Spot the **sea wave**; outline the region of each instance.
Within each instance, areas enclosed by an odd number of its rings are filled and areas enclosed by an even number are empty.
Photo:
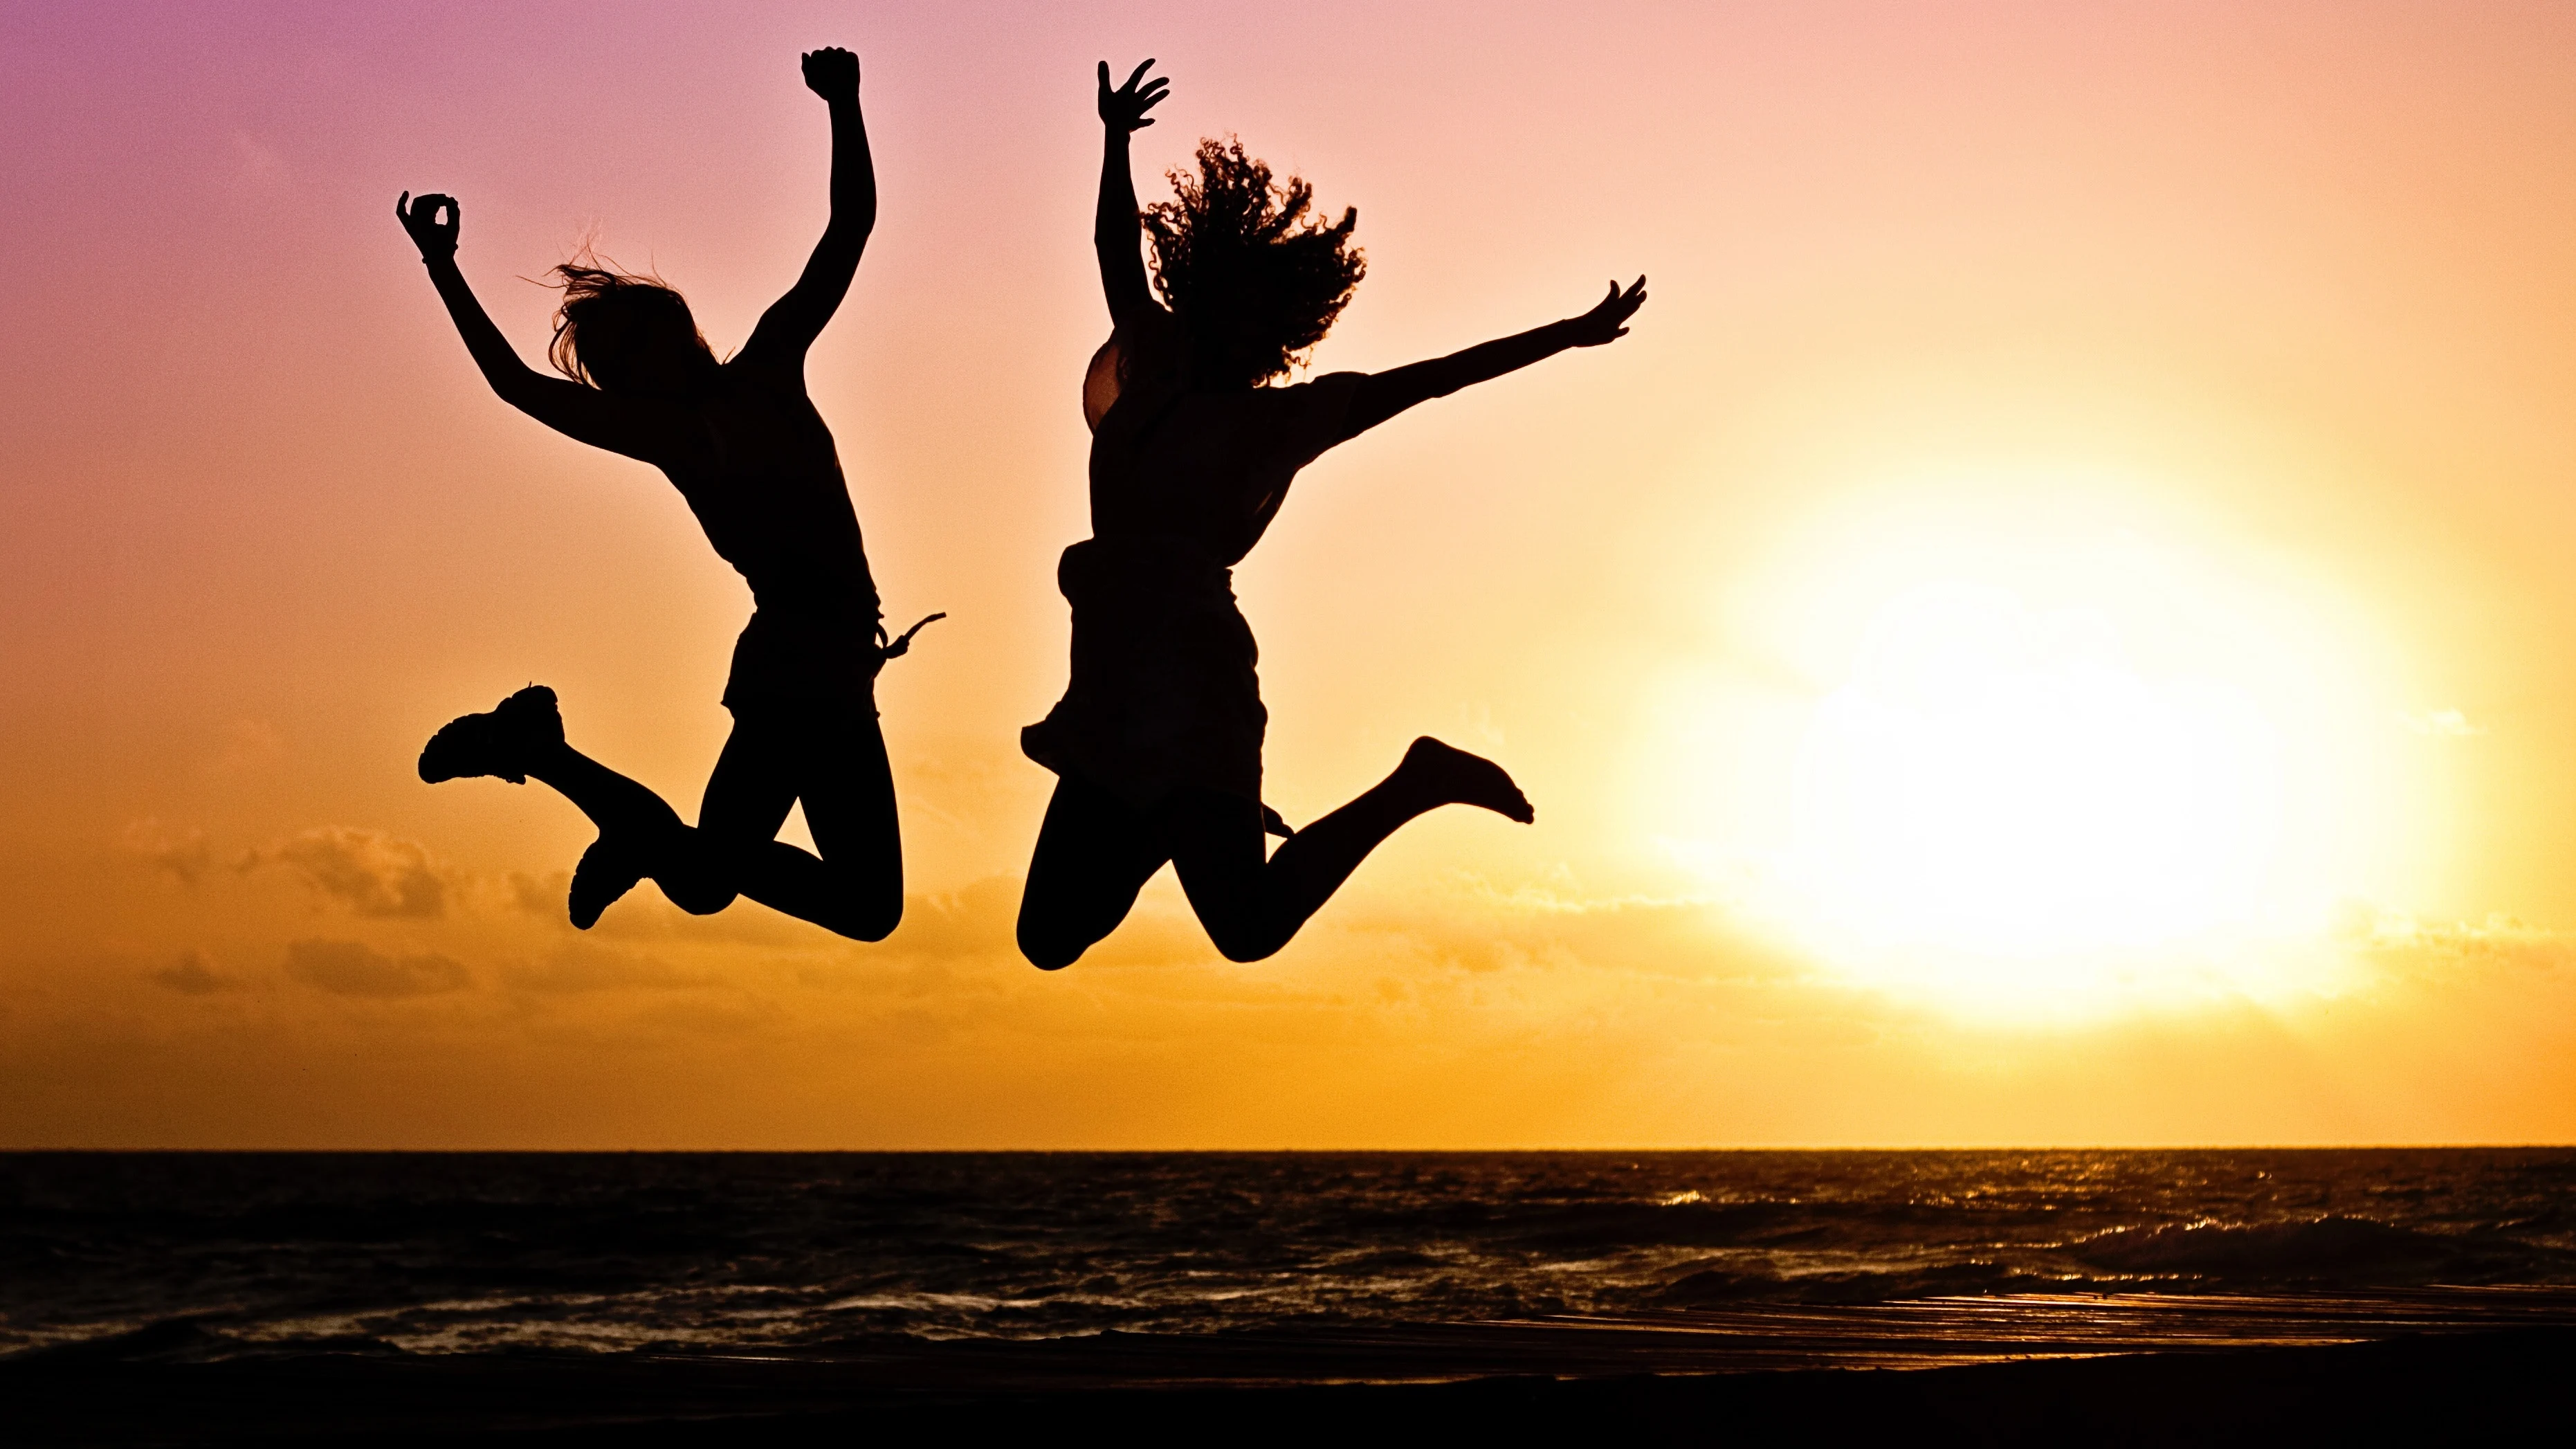
[[[2213,1280],[2237,1284],[2305,1283],[2366,1284],[2442,1280],[2476,1282],[2502,1277],[2557,1277],[2576,1265],[2576,1256],[2547,1243],[2503,1231],[2431,1231],[2355,1216],[2325,1215],[2300,1220],[2232,1224],[2208,1221],[2115,1228],[2077,1243],[2074,1254],[2084,1262],[2132,1275]]]
[[[1011,1339],[1464,1321],[2041,1292],[2340,1290],[2432,1283],[2576,1283],[2576,1152],[901,1155],[0,1155],[0,1353],[237,1356],[332,1345],[349,1352],[472,1353],[667,1347],[794,1351],[886,1339]]]

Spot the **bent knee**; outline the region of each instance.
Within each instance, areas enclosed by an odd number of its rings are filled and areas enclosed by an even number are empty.
[[[656,878],[667,900],[687,914],[705,916],[720,913],[739,898],[739,892],[733,888],[695,879],[683,878],[666,879]]]
[[[1251,931],[1210,927],[1209,932],[1210,940],[1221,955],[1231,962],[1247,964],[1265,960],[1283,948],[1290,937],[1271,931]]]
[[[1092,937],[1079,937],[1072,933],[1033,924],[1024,916],[1018,924],[1016,935],[1018,947],[1025,960],[1040,970],[1051,971],[1063,969],[1078,960],[1097,939]]]
[[[900,923],[903,912],[902,902],[897,901],[889,906],[877,908],[864,908],[841,918],[830,924],[830,929],[846,937],[865,943],[878,943],[891,935]]]
[[[901,922],[905,903],[899,890],[857,888],[837,893],[829,902],[815,902],[823,908],[810,912],[792,909],[790,913],[801,915],[811,922],[846,938],[866,943],[876,943],[890,936]]]

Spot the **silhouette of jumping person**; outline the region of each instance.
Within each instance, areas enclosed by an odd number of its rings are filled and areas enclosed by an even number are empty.
[[[1377,845],[1408,821],[1446,803],[1477,805],[1526,824],[1533,809],[1500,766],[1424,736],[1388,778],[1298,833],[1259,801],[1266,711],[1259,698],[1256,644],[1230,589],[1231,570],[1264,534],[1297,470],[1328,449],[1413,406],[1574,348],[1610,343],[1645,300],[1643,277],[1581,316],[1381,374],[1333,373],[1296,386],[1269,386],[1327,333],[1365,269],[1351,238],[1356,210],[1329,224],[1310,216],[1311,187],[1293,176],[1282,183],[1234,143],[1201,142],[1196,177],[1175,176],[1176,197],[1140,214],[1130,174],[1130,137],[1168,92],[1147,61],[1114,89],[1106,63],[1099,66],[1098,113],[1106,129],[1094,242],[1114,331],[1092,362],[1084,387],[1093,537],[1065,550],[1057,574],[1073,615],[1070,687],[1045,720],[1022,731],[1023,752],[1059,776],[1036,846],[1017,927],[1021,952],[1041,969],[1066,967],[1120,924],[1144,883],[1168,860],[1218,951],[1239,962],[1275,954]],[[1140,222],[1156,253],[1157,303],[1138,249]],[[1265,833],[1289,837],[1266,860]]]
[[[921,626],[889,641],[832,437],[804,388],[805,354],[846,295],[877,215],[876,185],[859,101],[860,65],[850,51],[827,47],[801,57],[804,83],[828,104],[833,138],[829,223],[796,284],[765,312],[744,348],[719,364],[680,294],[658,281],[576,261],[554,269],[564,292],[550,354],[563,379],[527,367],[485,313],[455,263],[460,211],[452,196],[405,194],[395,209],[483,376],[503,400],[562,434],[659,467],[686,500],[715,549],[751,585],[756,611],[737,641],[724,702],[736,722],[708,783],[694,831],[656,793],[570,747],[552,690],[536,685],[437,731],[418,761],[425,782],[480,776],[547,782],[584,811],[602,831],[575,869],[567,907],[583,929],[642,878],[653,878],[684,911],[711,914],[740,894],[859,941],[882,940],[901,919],[903,883],[897,807],[873,697],[874,677]],[[819,856],[773,838],[800,798]]]

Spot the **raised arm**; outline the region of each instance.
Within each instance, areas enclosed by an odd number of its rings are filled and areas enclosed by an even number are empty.
[[[1644,276],[1624,290],[1613,281],[1604,300],[1584,314],[1437,358],[1365,376],[1354,393],[1346,436],[1354,436],[1423,401],[1512,372],[1570,348],[1602,346],[1628,333],[1625,323],[1646,301]]]
[[[1130,138],[1133,132],[1155,123],[1145,114],[1168,95],[1168,80],[1158,77],[1145,79],[1154,62],[1150,57],[1133,71],[1123,86],[1113,89],[1106,61],[1098,66],[1098,112],[1104,127],[1104,151],[1095,224],[1095,245],[1105,297],[1115,325],[1122,330],[1162,310],[1152,298],[1140,249],[1139,210],[1131,173]]]
[[[504,401],[568,437],[651,462],[660,456],[660,434],[653,411],[611,398],[590,387],[546,375],[528,366],[509,344],[470,289],[455,260],[462,213],[454,197],[426,193],[415,201],[407,191],[398,199],[395,214],[420,251],[421,258],[464,343],[487,382]]]
[[[830,182],[830,219],[802,274],[792,288],[765,312],[740,357],[759,363],[797,364],[844,299],[876,220],[878,201],[872,160],[859,97],[861,73],[858,58],[846,49],[827,47],[802,56],[803,80],[829,107],[833,149]]]

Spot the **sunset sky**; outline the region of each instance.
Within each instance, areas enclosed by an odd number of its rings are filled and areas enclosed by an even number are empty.
[[[15,340],[0,356],[0,1147],[1447,1147],[2576,1141],[2576,36],[2565,3],[2117,3],[556,5],[0,5],[0,307]],[[1009,927],[1050,776],[1016,751],[1065,681],[1057,551],[1085,534],[1080,376],[1107,328],[1090,254],[1093,63],[1155,56],[1174,90],[1137,146],[1140,187],[1224,133],[1358,213],[1370,273],[1314,367],[1380,369],[1580,311],[1613,275],[1653,279],[1633,336],[1418,409],[1311,466],[1236,585],[1262,644],[1270,801],[1303,823],[1377,779],[1420,732],[1495,756],[1537,804],[1534,828],[1454,809],[1404,830],[1279,957],[1246,967],[1216,957],[1166,874],[1117,936],[1060,975],[1021,963]],[[644,888],[583,935],[561,913],[586,822],[542,786],[418,783],[412,761],[434,727],[535,679],[560,691],[574,741],[692,810],[729,722],[717,701],[749,596],[658,473],[553,436],[488,394],[389,212],[403,189],[461,197],[464,270],[525,357],[540,361],[552,294],[528,282],[584,243],[684,289],[720,353],[792,279],[824,222],[828,127],[796,56],[824,43],[859,52],[883,213],[853,292],[811,359],[892,620],[950,612],[880,684],[915,897],[895,937],[861,947],[748,904],[694,920]]]

